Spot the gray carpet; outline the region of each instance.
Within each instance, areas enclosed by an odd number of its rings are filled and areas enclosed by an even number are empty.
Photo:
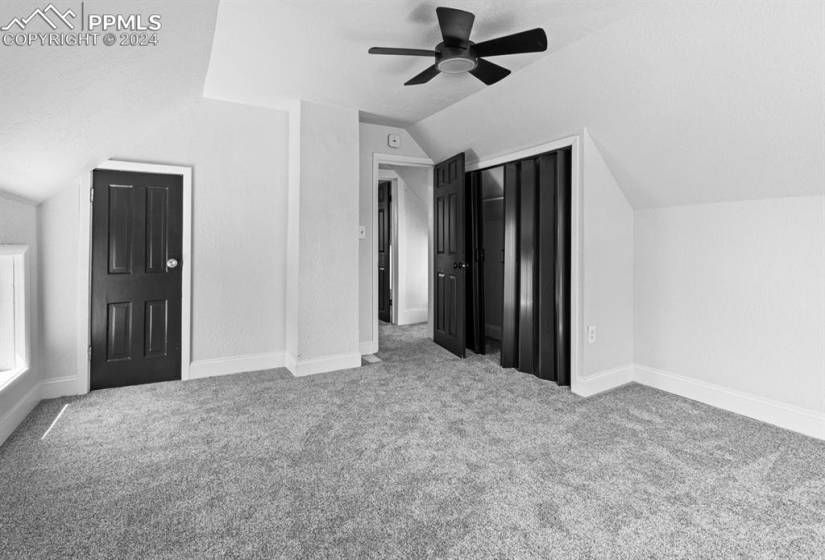
[[[283,370],[95,392],[84,397],[43,402],[0,450],[0,555],[4,558],[701,558],[822,558],[825,554],[825,443],[634,384],[587,400],[534,377],[501,368],[483,355],[459,361],[424,338],[424,327],[382,328],[380,363],[353,370],[296,379]],[[65,403],[70,405],[45,440],[39,439]]]

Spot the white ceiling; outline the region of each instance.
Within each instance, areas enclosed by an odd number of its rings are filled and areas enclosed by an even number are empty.
[[[497,156],[574,134],[587,127],[633,207],[641,208],[825,193],[825,4],[820,0],[694,0],[657,6],[594,33],[558,53],[554,53],[500,84],[462,101],[410,127],[409,132],[433,159],[442,159],[466,150],[469,158]]]
[[[43,199],[149,130],[152,124],[187,101],[201,98],[210,51],[218,0],[143,0],[139,3],[123,0],[85,0],[85,13],[130,14],[160,14],[163,27],[158,33],[159,46],[127,47],[98,45],[94,47],[0,47],[0,172],[0,190],[38,201]],[[0,28],[14,17],[22,17],[49,3],[40,1],[3,0],[0,6]],[[62,10],[72,8],[80,15],[80,1],[55,1]],[[45,23],[32,23],[28,31],[51,31]]]
[[[553,52],[618,19],[629,16],[649,4],[649,0],[449,0],[441,2],[413,0],[282,0],[265,2],[261,0],[223,0],[220,5],[211,61],[205,87],[205,96],[248,102],[293,98],[358,108],[364,121],[401,125],[415,122],[487,87],[470,75],[438,76],[428,84],[404,87],[403,83],[432,63],[430,58],[368,55],[367,51],[370,46],[432,48],[441,40],[434,8],[441,5],[468,10],[477,15],[471,38],[476,42],[536,27],[543,27],[549,36],[549,52]],[[548,53],[497,57],[490,59],[516,72]]]

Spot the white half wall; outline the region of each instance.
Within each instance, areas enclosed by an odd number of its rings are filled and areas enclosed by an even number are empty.
[[[817,196],[722,203],[637,211],[635,229],[635,360],[641,366],[810,410],[825,412],[825,196]]]
[[[358,293],[359,276],[358,231],[359,127],[357,110],[317,104],[302,101],[300,112],[300,191],[294,194],[300,214],[289,219],[297,219],[297,247],[298,277],[293,293],[286,294],[289,299],[298,302],[294,324],[288,324],[295,347],[287,349],[287,367],[297,375],[361,366],[358,339]]]

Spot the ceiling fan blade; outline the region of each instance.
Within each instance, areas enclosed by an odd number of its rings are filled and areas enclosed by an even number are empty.
[[[509,75],[511,71],[498,65],[479,58],[477,67],[473,70],[470,73],[487,85],[491,85],[501,80]]]
[[[449,46],[462,43],[468,41],[470,36],[475,17],[472,13],[452,8],[438,7],[436,10],[444,42]]]
[[[405,86],[423,84],[428,82],[441,72],[438,69],[434,64],[409,80],[404,84]]]
[[[476,52],[478,56],[483,57],[546,51],[548,45],[546,33],[540,28],[534,29],[482,42],[475,45]]]
[[[369,54],[390,55],[422,56],[435,56],[435,50],[395,48],[373,47],[368,50]]]

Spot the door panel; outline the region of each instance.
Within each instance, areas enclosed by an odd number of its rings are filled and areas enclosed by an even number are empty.
[[[168,218],[168,192],[166,188],[152,187],[147,187],[146,230],[146,272],[151,273],[164,273],[166,257]]]
[[[130,274],[132,270],[132,256],[133,236],[132,232],[133,220],[133,204],[132,200],[134,193],[132,186],[111,185],[109,192],[108,221],[110,225],[108,235],[109,259],[109,274]]]
[[[181,367],[181,318],[182,270],[180,264],[182,249],[182,180],[181,176],[95,170],[93,186],[91,337],[91,388],[95,389],[179,379]],[[168,259],[177,259],[178,266],[167,266]]]
[[[121,360],[126,360],[131,359],[133,342],[132,333],[132,302],[118,302],[108,304],[108,314],[107,361],[111,362]]]
[[[145,305],[145,355],[155,357],[165,356],[166,352],[168,337],[168,319],[167,310],[168,308],[166,300],[158,300],[154,301],[147,301]]]
[[[462,153],[436,165],[434,169],[434,206],[436,214],[434,222],[436,244],[434,268],[436,289],[434,306],[435,316],[434,341],[460,357],[465,357],[466,309],[466,269],[469,265],[466,256],[465,236],[466,218],[465,195],[465,171],[464,154]]]
[[[569,385],[571,374],[570,369],[571,361],[570,357],[571,287],[570,279],[571,263],[571,201],[572,197],[571,172],[572,151],[568,149],[557,152],[556,183],[556,253],[555,266],[556,352],[556,374],[555,381],[560,385]]]
[[[520,166],[517,162],[505,165],[504,176],[504,267],[501,354],[501,366],[506,367],[516,367],[518,363],[519,333],[519,240],[520,190],[519,186]]]
[[[390,267],[391,251],[390,243],[391,235],[390,217],[391,193],[391,181],[380,181],[378,187],[378,229],[377,233],[378,239],[378,316],[380,321],[391,322],[392,318],[391,307],[392,303]]]
[[[556,276],[557,248],[556,238],[557,220],[556,202],[557,190],[556,175],[557,153],[541,155],[538,160],[540,199],[540,214],[542,218],[539,224],[540,251],[539,258],[541,263],[551,266],[540,266],[539,293],[539,331],[541,335],[538,340],[539,350],[539,362],[536,374],[541,378],[555,381],[557,376],[556,361],[557,345],[556,332],[556,292],[557,280]]]
[[[533,160],[526,160],[521,163],[520,189],[519,244],[519,309],[518,370],[527,373],[535,373],[535,356],[537,332],[536,323],[536,290],[538,265],[536,255],[537,195],[535,165]]]

